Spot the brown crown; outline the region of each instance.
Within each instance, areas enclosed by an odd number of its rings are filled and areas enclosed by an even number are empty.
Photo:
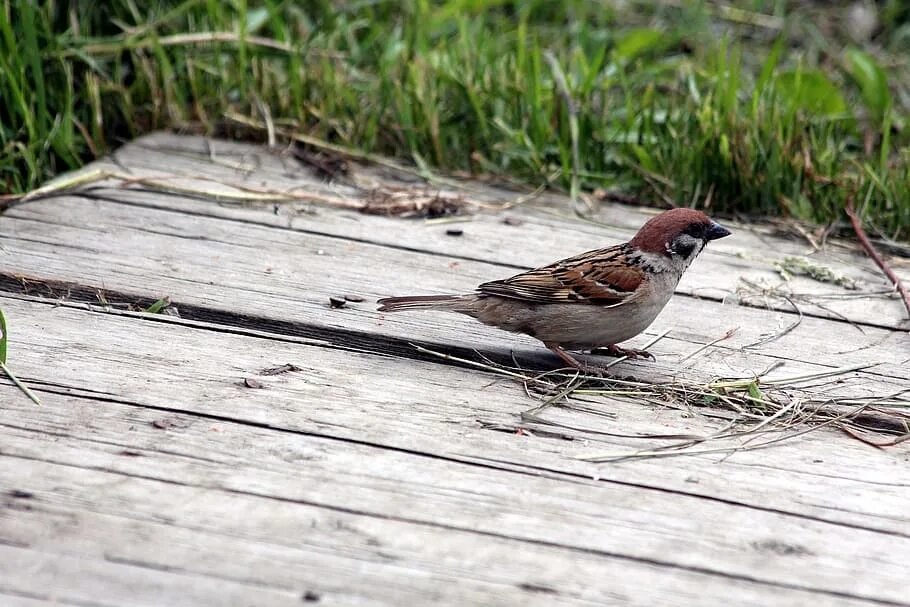
[[[693,224],[711,225],[711,219],[703,212],[687,208],[676,208],[664,212],[652,218],[645,223],[629,244],[634,247],[644,251],[659,253],[664,252],[668,243]]]

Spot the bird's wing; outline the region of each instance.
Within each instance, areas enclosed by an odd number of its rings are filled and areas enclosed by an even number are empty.
[[[639,291],[645,278],[644,270],[638,265],[629,263],[629,252],[626,246],[619,245],[607,248],[595,250],[517,275],[507,279],[484,283],[478,287],[479,293],[522,300],[533,303],[587,303],[597,305],[619,305],[630,301]]]

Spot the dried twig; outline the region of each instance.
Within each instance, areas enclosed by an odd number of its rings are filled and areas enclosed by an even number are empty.
[[[718,379],[705,383],[681,380],[653,383],[602,375],[587,375],[575,370],[568,374],[561,370],[535,374],[519,368],[463,359],[414,345],[421,352],[484,370],[522,383],[526,394],[540,401],[536,406],[520,414],[522,423],[582,433],[587,441],[607,436],[646,440],[650,439],[671,440],[676,442],[631,452],[582,457],[590,461],[616,461],[621,459],[714,453],[730,453],[768,447],[825,427],[846,428],[846,435],[878,447],[892,446],[904,441],[910,433],[910,400],[904,396],[910,388],[893,394],[848,398],[833,398],[809,391],[808,382],[829,378],[841,382],[844,375],[871,367],[879,363],[866,363],[786,377],[765,378],[774,366],[759,374],[744,379]],[[625,399],[688,411],[699,408],[705,416],[725,418],[727,425],[721,429],[706,436],[678,433],[656,435],[589,428],[545,418],[543,413],[556,408],[591,415],[604,415],[601,407],[584,405],[596,397]],[[892,435],[893,439],[882,441],[865,436]],[[540,430],[522,425],[521,430]]]
[[[875,262],[892,283],[900,294],[908,313],[908,317],[910,317],[910,294],[904,284],[885,261],[870,241],[863,228],[854,208],[853,196],[849,195],[845,207],[845,211],[849,218],[853,228],[865,251]]]
[[[654,345],[669,334],[670,330],[669,328],[656,336],[645,345],[641,350],[646,350]],[[629,355],[622,355],[614,360],[602,366],[603,369],[608,369],[615,365],[628,359],[629,359]]]
[[[702,345],[692,352],[679,359],[678,363],[681,363],[693,357],[708,348],[720,342],[730,338],[738,331],[739,327],[737,326],[726,331],[725,334],[707,343]]]
[[[802,323],[804,316],[802,310],[796,305],[792,299],[784,295],[778,295],[791,305],[798,315],[798,318],[792,323],[780,331],[767,337],[742,347],[742,350],[759,347],[776,340],[784,336],[792,331]]]

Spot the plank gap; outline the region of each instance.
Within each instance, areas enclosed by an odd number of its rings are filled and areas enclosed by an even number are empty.
[[[598,478],[595,482],[590,476],[556,468],[480,457],[462,457],[407,448],[321,432],[297,429],[240,418],[196,411],[185,408],[146,404],[120,399],[112,395],[105,396],[94,394],[73,394],[71,387],[61,385],[57,391],[44,382],[34,387],[36,391],[154,411],[175,414],[227,424],[278,432],[289,435],[308,437],[404,454],[411,456],[522,476],[543,477],[553,480],[576,483],[582,486],[592,483],[602,483],[656,492],[663,495],[673,495],[706,500],[717,503],[847,528],[873,532],[889,536],[910,537],[910,533],[881,529],[860,524],[831,520],[799,512],[763,506],[713,495],[609,478]],[[63,433],[55,433],[44,429],[37,431],[30,428],[3,423],[0,427],[9,427],[28,432],[35,432],[60,436],[70,436]],[[282,498],[263,494],[248,493],[252,496]],[[149,480],[162,480],[155,477],[135,476]],[[60,463],[50,460],[37,460],[55,464]],[[1,380],[0,385],[10,383]],[[100,471],[119,472],[106,469]],[[131,446],[117,444],[125,448]]]
[[[245,217],[231,217],[215,215],[209,212],[183,208],[178,211],[174,210],[169,211],[193,217],[218,220],[245,225],[269,228],[292,233],[317,236],[345,242],[371,245],[409,253],[416,253],[441,258],[467,262],[483,263],[504,268],[517,273],[529,270],[530,266],[510,263],[481,256],[474,256],[453,252],[442,252],[420,247],[413,247],[378,239],[372,239],[311,229],[278,225]],[[156,211],[168,211],[159,205],[151,204],[92,193],[93,187],[64,195]],[[803,316],[854,326],[862,326],[893,330],[893,325],[868,319],[848,319],[830,314],[822,314],[809,309],[802,312]],[[148,191],[151,195],[193,199],[218,205],[219,200],[206,197],[156,191]],[[723,298],[708,294],[700,295],[683,291],[676,291],[673,296],[716,302],[723,302]],[[786,307],[773,308],[775,312],[795,317],[799,314]],[[737,304],[749,308],[764,310],[769,308],[744,301]],[[142,192],[143,188],[131,188],[131,191]],[[400,221],[411,221],[411,218],[399,218]],[[98,190],[106,190],[105,186],[98,186]],[[170,231],[162,234],[176,236]],[[29,219],[24,216],[18,219]]]
[[[700,566],[688,565],[660,559],[644,557],[536,538],[522,537],[431,521],[404,517],[312,501],[215,486],[203,486],[166,479],[115,470],[97,466],[80,466],[69,463],[11,454],[5,456],[28,461],[36,461],[69,468],[86,469],[101,473],[177,486],[222,491],[229,494],[325,509],[341,513],[461,533],[465,533],[492,539],[521,542],[544,548],[553,548],[598,557],[622,560],[662,568],[757,584],[773,588],[810,592],[825,596],[868,601],[878,604],[901,607],[904,603],[846,592],[758,578],[753,576],[722,571]],[[168,571],[172,573],[185,573],[181,571]],[[199,574],[185,572],[194,576]]]

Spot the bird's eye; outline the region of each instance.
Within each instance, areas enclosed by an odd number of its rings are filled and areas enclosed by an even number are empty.
[[[699,223],[693,223],[686,229],[684,233],[695,238],[704,240],[705,234],[707,227],[705,224]]]

